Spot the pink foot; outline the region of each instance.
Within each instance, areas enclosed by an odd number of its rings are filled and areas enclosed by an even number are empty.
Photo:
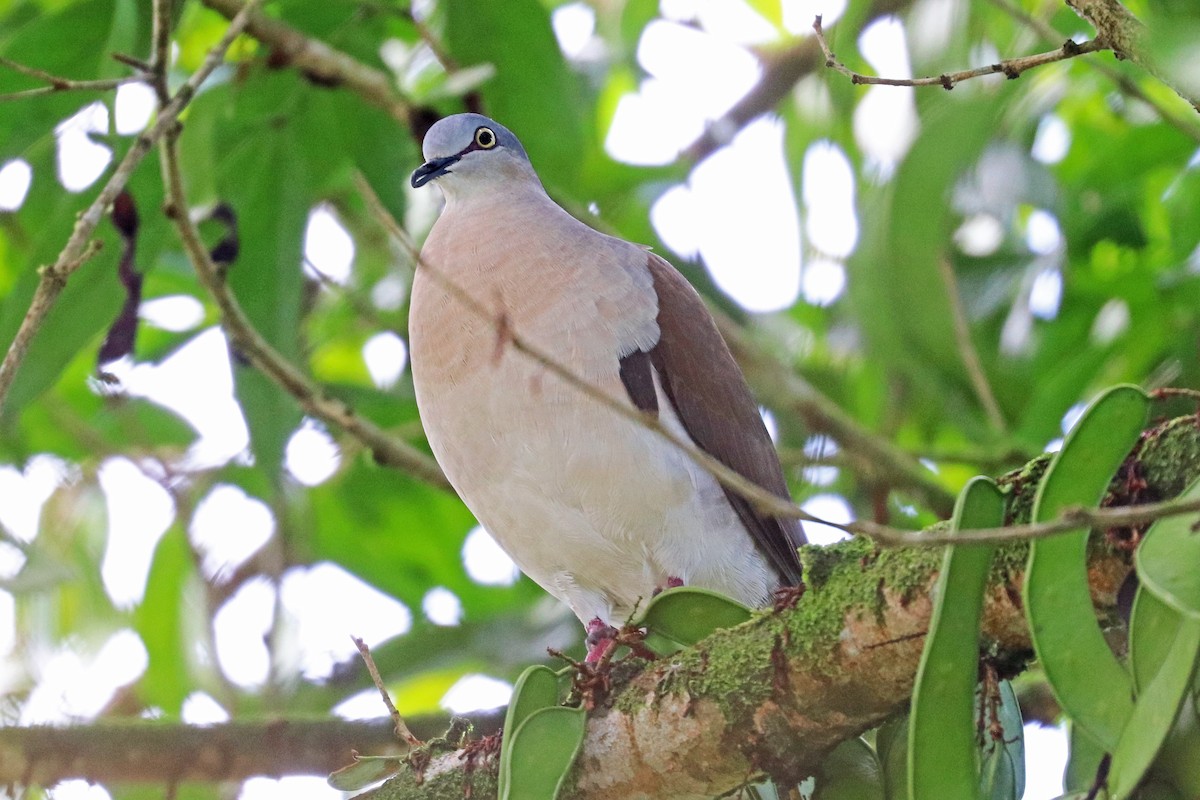
[[[656,596],[666,589],[682,587],[684,584],[683,580],[677,577],[669,576],[667,579],[665,586],[655,588],[651,596]]]
[[[585,663],[596,663],[603,659],[616,645],[615,638],[618,632],[615,628],[603,622],[599,617],[595,617],[586,625],[587,635],[585,641],[587,648],[587,654],[585,658]]]

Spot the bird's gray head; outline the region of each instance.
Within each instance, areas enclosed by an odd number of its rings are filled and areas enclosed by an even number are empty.
[[[412,173],[411,184],[415,189],[435,180],[448,193],[452,188],[496,180],[507,181],[514,178],[535,176],[526,153],[518,139],[506,128],[485,116],[472,113],[464,113],[443,118],[430,128],[423,141],[423,155],[427,161]]]

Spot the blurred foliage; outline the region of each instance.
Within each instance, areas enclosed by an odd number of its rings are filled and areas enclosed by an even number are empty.
[[[823,306],[800,299],[784,311],[761,317],[736,310],[699,265],[673,258],[711,300],[732,311],[756,342],[832,399],[880,443],[929,460],[949,493],[978,473],[999,474],[1062,435],[1064,415],[1112,382],[1200,387],[1200,119],[1157,78],[1104,52],[1031,71],[1014,82],[995,77],[912,92],[918,126],[900,162],[885,165],[865,147],[854,120],[869,92],[832,73],[803,74],[794,88],[769,68],[762,83],[777,96],[790,184],[800,188],[809,148],[832,143],[853,168],[860,241],[847,260],[845,295]],[[579,646],[577,627],[524,578],[511,587],[482,586],[465,573],[461,551],[473,519],[457,499],[373,463],[357,443],[342,438],[338,472],[318,487],[303,486],[284,468],[287,443],[304,420],[292,398],[233,356],[236,399],[250,431],[249,451],[225,464],[198,464],[188,453],[198,434],[175,413],[96,378],[96,352],[123,299],[116,272],[120,238],[106,221],[98,231],[105,248],[73,276],[30,350],[0,416],[0,462],[25,471],[51,455],[63,474],[31,542],[0,528],[13,557],[0,579],[15,599],[16,643],[2,688],[19,706],[39,680],[39,655],[65,646],[93,656],[113,632],[132,627],[147,649],[148,667],[106,714],[153,712],[177,719],[185,696],[205,690],[232,713],[324,713],[366,684],[356,663],[319,682],[301,675],[282,605],[273,624],[269,686],[237,686],[217,669],[210,624],[224,601],[258,574],[274,581],[290,567],[331,561],[410,607],[416,620],[411,632],[376,649],[379,665],[410,711],[432,710],[454,679],[477,670],[511,681],[550,644]],[[279,63],[268,46],[244,36],[184,115],[181,150],[192,205],[203,210],[225,201],[237,210],[242,251],[228,279],[256,327],[286,356],[363,414],[423,448],[410,379],[376,386],[364,364],[363,345],[375,332],[405,330],[405,293],[412,265],[382,232],[355,185],[359,176],[418,238],[429,223],[429,209],[410,205],[406,179],[420,159],[417,135],[362,98]],[[661,12],[652,0],[583,3],[595,19],[592,47],[573,60],[561,52],[552,29],[553,0],[440,0],[418,24],[406,6],[371,0],[275,0],[265,13],[390,75],[422,119],[478,106],[518,133],[551,192],[569,209],[600,209],[596,225],[669,254],[649,222],[654,201],[696,167],[685,155],[666,166],[637,168],[614,161],[602,147],[619,101],[647,77],[636,56],[640,37]],[[120,159],[134,139],[114,128],[114,92],[64,91],[0,103],[0,166],[19,158],[32,168],[32,185],[18,210],[0,212],[0,345],[7,347],[28,308],[43,264],[51,263],[112,168],[78,195],[64,189],[58,177],[55,126],[91,102],[109,109],[109,129],[88,136]],[[1088,26],[1062,4],[1045,0],[851,2],[841,22],[828,26],[832,46],[849,67],[866,70],[857,35],[883,12],[904,22],[914,73],[929,74],[1056,47]],[[0,56],[71,79],[127,76],[112,54],[150,56],[150,4],[136,0],[0,0]],[[113,458],[127,458],[170,493],[176,517],[156,546],[142,599],[129,609],[111,601],[99,574],[108,534],[98,469]],[[203,322],[177,331],[142,325],[134,358],[140,364],[163,363],[217,320],[161,212],[163,187],[152,156],[129,184],[142,215],[137,264],[146,276],[144,300],[187,294],[204,305]],[[236,570],[209,576],[192,532],[192,514],[211,489],[229,483],[266,503],[276,522],[271,541]],[[795,497],[840,494],[859,515],[917,527],[935,516],[899,492],[881,505],[880,481],[850,474],[828,447],[787,460]],[[345,285],[317,281],[302,266],[307,219],[316,208],[330,209],[354,238],[354,269]],[[176,14],[171,86],[182,83],[226,29],[223,16],[190,0]],[[1196,32],[1200,18],[1193,2],[1131,3],[1153,31]],[[756,49],[766,65],[810,35],[786,33],[782,4],[757,0],[749,5],[775,28],[779,39]],[[421,600],[436,585],[450,590],[462,603],[462,624],[442,629],[422,617]],[[815,431],[776,409],[782,451],[800,455]],[[1035,157],[1033,147],[1049,127],[1066,132],[1062,158]],[[0,65],[0,96],[45,84]],[[1171,38],[1158,53],[1168,68],[1195,56]],[[1029,231],[1049,220],[1061,235],[1046,248]],[[875,751],[853,743],[849,755],[878,772]],[[1062,286],[1057,303],[1033,294],[1045,284]],[[835,469],[813,486],[812,458]],[[827,257],[805,238],[805,263]],[[1164,416],[1190,410],[1183,404],[1155,407]],[[1038,23],[1059,31],[1057,41],[1040,36]]]

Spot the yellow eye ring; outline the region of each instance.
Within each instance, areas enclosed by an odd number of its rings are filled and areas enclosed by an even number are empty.
[[[474,137],[475,144],[482,149],[491,149],[497,145],[497,137],[493,130],[485,126],[481,126],[476,131]]]

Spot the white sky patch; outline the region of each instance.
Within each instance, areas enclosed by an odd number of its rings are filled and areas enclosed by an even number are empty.
[[[830,305],[840,298],[846,286],[846,270],[841,262],[825,258],[814,258],[804,264],[801,283],[801,292],[806,302],[814,306],[823,307]]]
[[[995,252],[1003,242],[1004,230],[999,220],[991,214],[979,213],[968,216],[954,233],[955,243],[964,254],[974,257],[985,257]]]
[[[112,800],[112,796],[103,786],[80,779],[73,779],[59,782],[49,789],[46,794],[53,800]]]
[[[773,413],[760,405],[759,412],[765,427],[772,442],[778,442],[778,423]]]
[[[267,682],[270,671],[270,655],[265,639],[271,630],[274,617],[275,591],[267,579],[260,576],[247,580],[218,610],[213,619],[213,635],[218,663],[226,676],[230,681],[245,689],[257,689]]]
[[[1065,412],[1060,423],[1060,427],[1064,436],[1072,430],[1082,417],[1087,408],[1087,403],[1076,403]]]
[[[1104,346],[1112,342],[1127,330],[1131,321],[1131,316],[1129,306],[1123,299],[1113,298],[1103,305],[1094,320],[1090,333],[1092,341],[1099,346]]]
[[[822,15],[824,26],[832,25],[845,11],[846,4],[845,0],[782,0],[782,14],[784,26],[791,34],[812,34],[812,26],[815,16]]]
[[[11,465],[0,465],[0,496],[9,500],[0,504],[0,524],[18,541],[28,543],[36,537],[39,529],[42,508],[53,493],[69,476],[69,468],[63,460],[47,454],[40,454],[29,459],[23,471]]]
[[[374,384],[381,389],[391,388],[399,379],[407,365],[408,351],[405,341],[393,331],[385,331],[374,335],[363,344],[362,352],[365,364]]]
[[[320,485],[335,474],[341,462],[341,450],[326,429],[307,419],[291,436],[285,448],[285,467],[291,476],[301,484],[310,487]]]
[[[1068,127],[1061,117],[1054,114],[1048,114],[1040,120],[1031,150],[1031,154],[1034,159],[1045,164],[1056,164],[1068,155],[1071,143],[1071,134]]]
[[[121,135],[131,135],[140,132],[148,125],[156,107],[156,99],[153,89],[145,83],[128,83],[117,88],[114,109],[114,120],[116,132]]]
[[[454,626],[459,624],[463,615],[462,603],[454,593],[444,587],[438,586],[428,591],[422,601],[422,610],[429,621],[436,625],[443,626]]]
[[[11,593],[0,589],[0,657],[7,657],[13,652],[16,642],[16,628],[15,599]],[[0,668],[0,693],[7,694],[17,690],[16,686],[9,685],[9,679],[14,676],[9,672],[12,668],[11,662],[8,668]]]
[[[595,28],[595,11],[579,1],[560,6],[551,13],[551,23],[560,47],[565,57],[569,59],[577,59],[584,55],[593,39]]]
[[[512,694],[512,685],[504,681],[484,675],[470,674],[458,680],[446,693],[439,704],[453,713],[461,714],[480,709],[495,708],[507,704]]]
[[[332,788],[323,777],[311,776],[289,776],[277,779],[258,777],[245,780],[237,800],[278,800],[283,797],[292,800],[342,800],[346,796],[341,792]]]
[[[203,304],[193,296],[181,294],[143,300],[140,304],[138,312],[139,317],[155,327],[172,332],[184,332],[199,326],[204,320],[205,312]]]
[[[60,723],[82,718],[92,718],[102,710],[118,689],[136,680],[146,669],[149,660],[144,646],[136,633],[127,628],[115,632],[91,658],[86,658],[72,648],[66,646],[49,656],[36,659],[37,683],[22,709],[20,723],[24,725]]]
[[[107,133],[109,126],[109,111],[103,103],[97,101],[88,105],[56,127],[58,176],[61,184],[70,192],[82,192],[98,179],[112,159],[111,149],[88,138],[88,133]]]
[[[247,447],[249,436],[241,410],[233,396],[233,383],[227,343],[219,328],[213,327],[198,334],[157,365],[140,363],[132,370],[126,384],[131,394],[148,398],[175,411],[201,434],[189,451],[187,466],[212,466],[224,463]]]
[[[338,284],[345,284],[349,279],[355,254],[355,247],[351,236],[328,207],[322,205],[314,209],[309,216],[304,238],[304,255],[307,262],[305,266],[307,273],[314,269],[322,276]]]
[[[108,526],[106,547],[101,564],[101,575],[106,591],[117,608],[130,608],[140,601],[143,596],[155,547],[175,517],[174,501],[165,489],[126,458],[110,458],[103,463],[98,472],[98,481],[106,497]]]
[[[776,29],[746,3],[735,0],[661,0],[660,11],[664,17],[682,22],[698,21],[703,29],[724,41],[747,45],[760,44],[772,41],[778,37]]]
[[[803,162],[802,194],[805,210],[805,230],[809,242],[825,255],[844,258],[853,252],[858,236],[858,225],[854,202],[855,188],[853,169],[841,148],[834,143],[823,140],[811,144],[806,151]]]
[[[855,109],[853,127],[856,139],[866,157],[869,169],[884,178],[889,177],[915,140],[919,126],[912,87],[872,86]],[[898,19],[889,16],[872,23],[859,36],[859,48],[864,58],[879,75],[898,78],[910,78],[912,74],[905,42],[904,27]]]
[[[10,541],[0,540],[0,581],[7,581],[13,579],[20,571],[28,560],[24,551]]]
[[[191,541],[202,555],[201,568],[206,577],[220,582],[268,542],[275,529],[275,520],[268,506],[260,500],[249,496],[239,487],[226,484],[218,484],[199,502],[192,517],[189,533]]]
[[[300,666],[306,678],[314,680],[327,677],[334,666],[358,654],[350,636],[358,636],[371,648],[408,631],[412,624],[412,613],[402,603],[369,585],[337,565],[326,561],[308,567],[295,567],[288,570],[281,581],[280,598],[289,620],[297,629],[297,640],[300,645]],[[383,710],[379,705],[371,716],[379,716]]]
[[[846,500],[840,495],[824,493],[812,496],[801,505],[802,509],[808,513],[825,520],[843,524],[854,520],[854,514]],[[831,526],[805,521],[803,527],[810,544],[829,544],[851,538],[849,534]]]
[[[1038,272],[1034,279],[1030,290],[1029,301],[1029,309],[1034,316],[1044,320],[1050,320],[1057,316],[1061,301],[1063,290],[1063,277],[1061,271],[1055,268],[1048,268]]]
[[[377,282],[371,289],[371,301],[376,308],[385,311],[392,311],[400,309],[407,298],[409,288],[408,283],[397,275],[387,275]]]
[[[204,692],[192,692],[182,701],[181,716],[183,722],[190,725],[208,725],[228,722],[231,718],[227,710],[222,707],[212,696]]]
[[[1042,800],[1042,798],[1059,797],[1064,790],[1063,776],[1068,758],[1068,740],[1066,732],[1062,727],[1044,727],[1034,723],[1024,725],[1024,741],[1027,758],[1026,783],[1023,797],[1027,800]]]
[[[692,222],[699,234],[699,252],[718,286],[745,309],[754,312],[771,312],[791,306],[799,295],[801,262],[799,221],[796,216],[796,202],[783,152],[783,125],[778,120],[763,117],[748,125],[732,142],[697,165],[689,180],[694,216]]]
[[[32,177],[32,169],[28,162],[21,159],[15,159],[7,162],[0,166],[0,212],[15,211],[21,207],[31,185]]]
[[[469,577],[477,583],[485,585],[504,586],[513,585],[521,574],[515,564],[489,533],[478,525],[469,533],[464,542],[462,554],[465,569]]]
[[[699,137],[708,121],[719,118],[755,84],[761,72],[758,60],[743,48],[691,27],[663,21],[654,21],[645,27],[638,49],[638,60],[651,76],[641,84],[638,92],[621,97],[605,142],[605,149],[615,159],[633,164],[655,165],[673,162],[681,149]]]
[[[682,257],[690,260],[698,254],[699,249],[698,230],[699,226],[694,223],[694,208],[691,198],[691,193],[686,185],[677,185],[664,192],[650,208],[650,220],[656,231],[665,244],[674,252]]]
[[[1035,209],[1030,214],[1026,223],[1026,243],[1030,250],[1040,255],[1048,255],[1056,252],[1062,247],[1062,237],[1057,218],[1051,213],[1041,209]]]
[[[388,713],[382,702],[377,689],[373,688],[352,695],[333,707],[332,713],[339,718],[349,720],[363,720],[383,717]]]

